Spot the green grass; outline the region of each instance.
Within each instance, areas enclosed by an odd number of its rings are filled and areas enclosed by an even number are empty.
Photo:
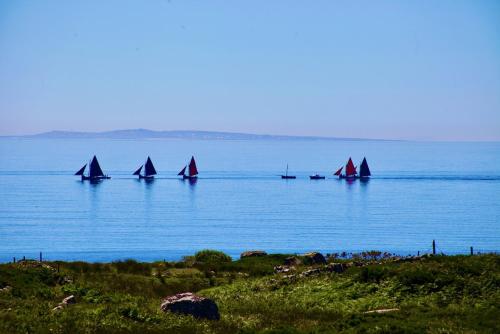
[[[371,254],[355,260],[364,266],[353,266],[341,274],[325,272],[307,277],[298,274],[311,266],[298,266],[294,272],[275,275],[273,267],[282,264],[288,255],[273,255],[229,261],[225,254],[212,251],[203,251],[180,262],[139,263],[132,260],[102,264],[78,262],[55,262],[40,264],[35,261],[0,265],[0,288],[7,286],[13,287],[8,291],[0,292],[0,333],[499,333],[500,305],[500,257],[496,255],[466,256],[436,256],[405,262],[388,257],[382,259]],[[162,297],[184,291],[196,292],[215,300],[221,313],[221,321],[203,321],[184,316],[160,312],[159,307]],[[65,297],[71,294],[76,295],[77,303],[57,312],[50,311]],[[381,314],[365,314],[367,310],[398,308],[399,311]],[[350,262],[349,258],[335,261]]]

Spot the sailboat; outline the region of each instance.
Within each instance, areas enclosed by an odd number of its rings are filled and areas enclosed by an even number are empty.
[[[285,175],[281,175],[281,178],[284,179],[296,179],[296,176],[294,176],[288,175],[288,165],[287,163],[286,171]]]
[[[340,179],[354,179],[358,178],[357,173],[358,175],[356,168],[353,163],[351,158],[350,157],[345,167],[345,174],[341,174],[341,170],[343,169],[339,169],[339,175],[338,175]],[[337,173],[334,174],[337,175]]]
[[[139,179],[153,179],[154,177],[157,173],[153,164],[149,156],[148,156],[146,161],[145,164],[140,166],[133,174],[134,175],[139,176]],[[145,173],[141,174],[141,171],[143,168],[144,166],[144,172]]]
[[[179,176],[183,176],[183,179],[196,179],[198,174],[198,171],[194,157],[193,155],[188,166],[184,166],[184,167],[178,174]],[[186,170],[188,167],[188,173],[186,176]]]
[[[95,155],[94,156],[89,164],[89,171],[87,175],[84,174],[87,164],[86,164],[79,170],[74,174],[77,175],[81,176],[81,180],[83,181],[85,180],[96,181],[104,179],[108,179],[112,178],[104,174]]]
[[[345,167],[346,169],[346,173],[342,175],[342,171],[343,167],[342,167],[335,172],[334,175],[339,176],[340,179],[355,179],[368,180],[371,175],[371,174],[367,161],[365,156],[360,166],[360,171],[358,176],[358,174],[356,168],[353,163],[351,158],[350,157]]]
[[[359,178],[362,179],[368,179],[371,175],[370,168],[369,170],[368,164],[366,160],[366,158],[365,156],[360,166],[360,173]]]
[[[323,179],[327,178],[324,176],[318,175],[320,174],[314,174],[316,175],[311,175],[309,176],[311,180],[317,180]]]

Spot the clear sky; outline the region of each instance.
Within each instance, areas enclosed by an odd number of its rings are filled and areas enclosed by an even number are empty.
[[[0,135],[28,134],[54,130],[96,131],[133,128],[145,128],[157,130],[206,130],[276,134],[432,140],[500,140],[500,1],[461,0],[419,1],[281,1],[264,0],[242,1],[154,1],[99,1],[0,1]]]

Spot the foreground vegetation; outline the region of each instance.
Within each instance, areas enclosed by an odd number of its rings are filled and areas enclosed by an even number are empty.
[[[43,262],[27,261],[0,265],[0,333],[499,333],[500,305],[500,257],[496,255],[462,256],[437,256],[403,259],[375,253],[353,258],[328,258],[329,262],[346,264],[340,273],[332,272],[323,264],[312,264],[303,259],[285,273],[276,273],[275,267],[284,265],[286,255],[270,255],[233,261],[222,253],[206,251],[178,262],[139,263],[131,260],[104,264],[77,262]],[[189,291],[214,299],[220,309],[221,321],[198,320],[192,317],[162,312],[159,308],[161,298],[174,293]],[[58,311],[52,310],[67,295],[75,295],[77,303]],[[381,309],[393,309],[386,313],[368,312]]]

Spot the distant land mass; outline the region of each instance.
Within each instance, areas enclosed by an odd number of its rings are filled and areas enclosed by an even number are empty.
[[[382,139],[349,138],[337,137],[306,136],[270,135],[226,132],[206,131],[174,130],[170,131],[157,131],[145,129],[126,129],[124,130],[118,130],[99,132],[85,132],[63,131],[52,131],[33,135],[15,136],[9,136],[7,137],[28,138],[67,139],[196,139],[219,140],[335,140],[352,141],[375,140],[386,141]]]

